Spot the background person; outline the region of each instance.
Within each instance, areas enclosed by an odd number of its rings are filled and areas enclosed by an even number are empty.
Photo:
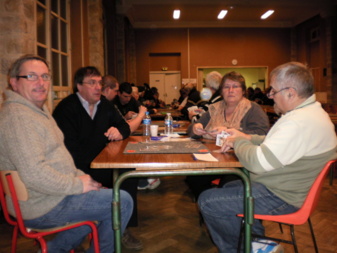
[[[197,121],[188,127],[188,135],[193,138],[199,138],[203,137],[209,139],[215,139],[216,135],[231,128],[237,129],[245,133],[261,135],[265,135],[269,128],[269,121],[266,114],[259,105],[245,98],[246,86],[244,77],[240,73],[234,72],[228,72],[222,79],[219,89],[223,98],[224,99],[209,106],[209,110]],[[207,176],[190,176],[186,177],[186,181],[196,199],[202,191],[211,187],[212,186],[211,181],[222,176],[210,175]],[[223,177],[221,184],[238,177],[228,175]],[[211,133],[205,131],[215,131]]]
[[[4,91],[6,98],[0,111],[0,134],[1,138],[0,149],[1,170],[17,171],[27,190],[30,198],[26,201],[20,202],[23,218],[27,227],[38,228],[42,229],[67,225],[65,224],[86,220],[98,220],[98,232],[101,252],[109,253],[114,251],[114,232],[112,228],[111,213],[112,189],[101,189],[101,184],[92,179],[89,175],[76,168],[72,158],[64,144],[62,133],[45,105],[50,87],[50,72],[48,64],[43,58],[33,55],[25,55],[15,61],[12,65],[9,72],[9,90]],[[58,233],[54,239],[48,242],[48,252],[65,252],[78,246],[91,230],[85,226]],[[124,191],[121,191],[122,232],[124,230],[132,212],[133,204],[130,195]],[[15,211],[10,203],[8,208],[11,215],[15,216]],[[88,252],[93,252],[92,246]]]
[[[102,94],[117,110],[120,114],[120,112],[118,108],[113,102],[118,93],[119,85],[119,84],[116,78],[110,75],[107,75],[102,77],[103,86],[102,87]],[[138,109],[139,113],[131,119],[126,121],[129,124],[131,133],[135,132],[139,127],[141,124],[147,110],[144,106],[140,105]],[[134,90],[136,93],[136,88],[138,91],[138,87],[132,86],[132,95],[134,98]]]
[[[199,119],[202,115],[204,113],[209,110],[208,109],[209,105],[217,102],[221,100],[222,100],[222,96],[221,96],[219,87],[222,79],[222,75],[218,72],[217,71],[213,71],[207,74],[205,79],[206,87],[210,90],[212,95],[206,103],[203,103],[202,107],[202,111],[196,112],[193,110],[189,111],[189,119],[193,122]],[[198,107],[200,107],[199,103],[198,105],[197,103]]]
[[[115,98],[118,93],[119,89],[119,83],[117,79],[114,76],[110,75],[106,75],[102,77],[102,94],[107,100],[111,101]]]
[[[178,110],[183,114],[183,118],[187,120],[189,119],[188,113],[188,108],[197,104],[197,102],[201,100],[200,93],[196,88],[194,83],[187,83],[183,88],[183,89],[181,92],[181,96],[185,96],[185,97],[178,107]],[[187,93],[187,97],[186,95]]]
[[[254,198],[254,210],[255,214],[278,215],[292,213],[298,210],[302,205],[313,183],[327,161],[336,158],[336,150],[337,140],[334,127],[328,115],[322,108],[321,104],[317,102],[314,92],[314,80],[310,71],[305,65],[295,62],[290,62],[277,67],[270,74],[270,84],[272,88],[269,95],[274,101],[282,116],[273,126],[266,136],[261,136],[246,134],[233,129],[227,129],[231,136],[227,138],[222,148],[224,153],[233,147],[237,158],[249,172],[252,185],[252,194]],[[244,188],[241,180],[226,183],[222,188],[216,188],[205,191],[199,197],[198,204],[213,240],[220,252],[232,253],[237,251],[241,220],[235,215],[244,212],[243,202]],[[264,235],[264,228],[261,222],[255,220],[252,231],[257,234]],[[272,251],[277,253],[281,246],[276,243]],[[266,246],[257,242],[253,242],[253,246],[256,244]]]
[[[120,112],[125,118],[127,120],[134,119],[132,118],[136,117],[139,112],[139,107],[141,104],[131,95],[132,93],[132,88],[131,84],[127,82],[122,82],[124,83],[121,83],[119,88],[118,95],[112,100],[113,102],[117,107]]]

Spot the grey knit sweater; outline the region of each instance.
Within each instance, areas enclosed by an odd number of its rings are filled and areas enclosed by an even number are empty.
[[[77,176],[85,174],[80,170],[76,169],[72,158],[65,146],[63,140],[63,135],[50,113],[45,105],[42,110],[26,99],[17,93],[12,91],[5,91],[6,98],[0,111],[0,170],[13,170],[18,171],[20,178],[24,183],[28,190],[29,199],[20,203],[24,220],[37,218],[47,213],[55,207],[66,195],[81,194],[83,190],[82,182]],[[7,199],[8,207],[11,214],[14,215],[14,211],[10,201]]]

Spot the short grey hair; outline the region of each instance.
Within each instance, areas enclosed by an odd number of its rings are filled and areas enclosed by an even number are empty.
[[[270,78],[280,86],[278,88],[292,87],[296,90],[299,97],[303,98],[307,98],[314,94],[315,90],[314,83],[314,79],[312,74],[309,68],[305,65],[299,62],[289,62],[276,67],[270,74]]]

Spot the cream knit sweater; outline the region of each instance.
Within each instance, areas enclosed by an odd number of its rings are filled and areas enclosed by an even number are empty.
[[[72,158],[65,146],[63,140],[63,135],[50,113],[45,105],[42,110],[26,99],[17,93],[12,91],[5,91],[6,98],[0,111],[0,170],[13,170],[18,171],[20,177],[27,188],[29,197],[28,201],[20,203],[24,220],[37,218],[47,213],[55,207],[66,195],[81,194],[83,190],[82,182],[77,176],[85,174],[80,170],[76,169]],[[10,201],[7,200],[9,211],[13,215],[14,211]]]

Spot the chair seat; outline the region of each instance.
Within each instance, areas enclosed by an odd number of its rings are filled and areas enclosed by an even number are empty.
[[[68,227],[75,226],[87,221],[80,221],[78,222],[70,223],[63,226],[54,227],[50,228],[42,229],[36,228],[32,228],[26,227],[26,231],[29,232],[52,232],[57,230],[61,230],[65,228],[70,228]],[[97,225],[99,223],[96,221],[90,221]]]
[[[302,213],[299,209],[299,211],[293,213],[281,215],[268,215],[254,214],[254,219],[272,221],[286,224],[301,225],[307,222],[308,217],[304,215],[302,217]],[[236,216],[240,217],[244,217],[244,215],[243,214],[239,214]]]

